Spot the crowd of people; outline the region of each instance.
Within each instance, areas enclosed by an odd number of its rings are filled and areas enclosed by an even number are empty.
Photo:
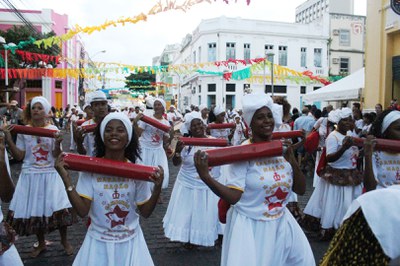
[[[74,249],[68,241],[67,227],[77,222],[78,217],[90,217],[86,236],[73,265],[154,265],[139,223],[140,216],[148,218],[158,204],[168,200],[161,194],[170,184],[168,160],[180,167],[162,224],[166,238],[181,242],[185,248],[218,245],[222,239],[221,265],[316,265],[313,253],[303,230],[317,232],[321,241],[332,241],[321,265],[340,265],[373,262],[383,266],[400,256],[400,238],[389,232],[400,222],[399,207],[394,201],[400,198],[400,153],[376,149],[377,139],[400,141],[400,113],[396,99],[385,109],[378,103],[374,112],[363,112],[359,103],[335,109],[329,104],[321,110],[314,105],[305,107],[300,112],[283,97],[271,97],[265,94],[248,94],[243,97],[242,109],[227,110],[220,106],[193,105],[183,115],[174,105],[168,106],[162,98],[146,97],[145,106],[135,106],[119,109],[111,106],[102,90],[89,93],[86,105],[56,110],[44,97],[34,97],[22,111],[15,100],[1,109],[2,123],[0,130],[0,200],[11,204],[0,227],[1,244],[0,265],[23,265],[14,244],[15,236],[36,235],[38,240],[30,255],[36,257],[46,250],[45,235],[55,230],[59,231],[62,245],[67,255],[73,255]],[[203,140],[223,139],[231,146],[248,145],[272,142],[273,132],[288,132],[300,130],[303,137],[281,139],[286,151],[280,156],[243,159],[234,163],[210,167],[208,151],[216,147],[187,145],[177,137],[182,136]],[[90,172],[80,172],[77,184],[73,183],[62,153],[62,143],[64,136],[70,134],[71,139],[70,152],[122,162],[157,167],[149,182],[119,177],[117,168],[114,176]],[[15,124],[55,130],[53,138],[12,133]],[[297,205],[297,196],[306,192],[306,175],[312,179],[314,189],[304,211]],[[22,169],[15,187],[10,177],[9,157],[22,162]],[[169,132],[143,121],[145,115],[170,128]],[[313,134],[318,136],[316,148],[310,151],[306,145]],[[96,124],[95,132],[87,132],[85,127]],[[377,223],[380,214],[386,217],[384,224]],[[392,202],[391,209],[386,208],[383,200]],[[387,191],[381,199],[376,190]],[[355,138],[365,138],[362,145]]]

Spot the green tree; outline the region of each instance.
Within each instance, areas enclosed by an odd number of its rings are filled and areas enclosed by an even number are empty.
[[[144,93],[149,90],[154,90],[155,88],[150,84],[156,82],[156,75],[148,72],[144,72],[142,73],[135,73],[137,74],[132,73],[127,77],[125,77],[125,86],[131,90],[132,91],[140,93]],[[139,87],[142,86],[147,86],[143,88]]]

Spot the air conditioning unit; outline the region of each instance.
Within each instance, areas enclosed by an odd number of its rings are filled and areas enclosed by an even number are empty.
[[[333,64],[339,64],[340,60],[339,58],[333,58],[332,61]]]
[[[339,30],[333,30],[333,34],[334,36],[338,36],[339,34]]]

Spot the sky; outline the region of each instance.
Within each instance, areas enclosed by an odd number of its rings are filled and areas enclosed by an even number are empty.
[[[246,5],[246,0],[229,0],[229,4],[224,3],[223,0],[211,0],[211,3],[204,2],[196,5],[186,12],[173,10],[161,13],[148,17],[147,21],[115,27],[110,27],[101,32],[95,32],[91,35],[79,34],[86,50],[93,61],[106,62],[115,62],[133,65],[151,65],[153,57],[160,55],[167,44],[180,43],[183,38],[194,30],[202,20],[222,16],[273,21],[294,22],[295,18],[295,8],[306,0],[251,0],[250,5]],[[114,0],[110,1],[97,0],[11,0],[18,8],[40,10],[45,8],[51,9],[60,14],[68,14],[70,26],[78,25],[82,26],[94,26],[102,24],[108,20],[115,20],[121,17],[132,17],[142,13],[146,13],[159,1],[165,3],[165,0]],[[355,15],[366,15],[366,0],[355,0]],[[177,3],[183,3],[185,0],[176,0]],[[103,50],[107,51],[101,54]]]

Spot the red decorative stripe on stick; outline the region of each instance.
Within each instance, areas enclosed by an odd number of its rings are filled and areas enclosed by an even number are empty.
[[[14,133],[28,135],[36,136],[53,138],[55,137],[55,133],[59,132],[58,130],[54,130],[40,127],[36,127],[17,125],[13,125],[12,133],[13,132]]]
[[[288,139],[298,137],[303,137],[303,132],[299,130],[294,130],[296,131],[280,132],[273,132],[272,137],[272,139],[283,139],[281,138]]]
[[[208,155],[208,160],[209,166],[216,166],[238,162],[243,161],[247,161],[259,158],[267,157],[282,156],[283,152],[283,146],[281,141],[276,140],[274,141],[244,145],[208,150],[206,152]]]
[[[377,138],[376,141],[375,150],[385,151],[392,152],[400,153],[400,140],[396,140],[382,139]],[[356,146],[362,147],[364,145],[365,139],[366,138],[358,138],[354,137],[352,138]]]
[[[145,115],[143,115],[141,119],[144,122],[161,130],[165,132],[169,133],[169,132],[171,128],[170,126],[163,124],[158,121],[157,120]]]
[[[208,129],[220,129],[235,128],[235,123],[212,123],[207,125]]]
[[[192,146],[196,146],[215,147],[224,147],[228,146],[228,144],[227,140],[222,139],[202,138],[196,138],[184,137],[180,137],[179,140],[185,144],[183,145]]]
[[[146,166],[132,163],[128,162],[123,162],[107,159],[74,154],[69,153],[65,153],[63,159],[69,169],[77,171],[81,171],[94,173],[115,176],[138,180],[147,181],[152,181],[149,179],[152,174],[156,172],[157,167]]]

